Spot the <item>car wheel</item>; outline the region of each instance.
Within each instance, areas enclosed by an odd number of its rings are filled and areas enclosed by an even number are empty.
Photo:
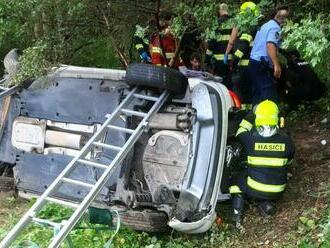
[[[175,93],[180,94],[185,93],[186,88],[188,84],[188,79],[182,74],[179,71],[169,68],[147,64],[141,64],[135,63],[128,66],[126,73],[126,79],[129,85],[139,85],[144,86],[161,89],[166,89]]]
[[[166,214],[162,212],[150,209],[136,210],[127,209],[123,207],[112,207],[109,209],[113,210],[115,209],[119,211],[120,220],[123,226],[139,231],[152,232],[164,232],[169,230],[168,224],[168,218]],[[115,216],[114,220],[114,224],[118,223],[117,222],[117,218]]]

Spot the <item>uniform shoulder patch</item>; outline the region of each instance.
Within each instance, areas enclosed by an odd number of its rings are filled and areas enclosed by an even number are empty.
[[[255,143],[255,151],[275,151],[273,152],[285,151],[285,144],[283,143]]]
[[[275,38],[279,40],[280,38],[280,33],[278,32],[275,33]]]

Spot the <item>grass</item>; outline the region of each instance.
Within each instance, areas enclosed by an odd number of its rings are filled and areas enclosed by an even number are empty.
[[[112,247],[133,248],[187,248],[198,247],[202,248],[213,247],[248,247],[246,243],[239,238],[241,233],[233,228],[230,224],[223,223],[219,225],[214,224],[209,232],[204,234],[196,235],[191,235],[174,232],[163,234],[150,234],[143,232],[137,232],[128,229],[122,228],[119,233],[115,236]],[[259,246],[288,247],[312,248],[321,247],[330,247],[330,208],[328,207],[322,211],[312,208],[306,209],[296,221],[296,226],[287,234],[290,241],[288,245],[268,241],[258,242]],[[96,230],[104,225],[92,225],[85,219],[80,224],[80,226],[88,229],[75,229],[71,232],[70,237],[75,247],[98,248],[104,247],[105,243],[111,238],[114,232],[113,230]],[[52,230],[42,226],[32,225],[20,236],[18,242],[14,243],[17,245],[27,240],[31,240],[37,243],[41,247],[45,247],[53,234]],[[40,213],[38,217],[43,218],[47,218],[55,222],[59,222],[71,214],[71,210],[54,204],[49,204]],[[0,228],[0,240],[4,237],[9,229],[18,221],[20,216],[12,213],[7,220],[7,223]],[[24,203],[17,201],[15,198],[9,197],[5,199],[4,204],[12,208],[20,207],[26,209],[31,206],[31,202]],[[69,247],[65,242],[61,247]],[[265,222],[269,222],[271,220],[265,220]],[[20,247],[28,247],[26,246],[17,246]]]

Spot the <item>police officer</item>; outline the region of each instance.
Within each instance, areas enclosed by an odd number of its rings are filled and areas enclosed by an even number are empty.
[[[233,50],[233,72],[237,75],[235,78],[233,74],[233,82],[234,86],[233,90],[238,94],[241,100],[242,104],[242,109],[248,110],[252,110],[252,98],[251,85],[247,69],[249,62],[250,53],[253,45],[253,41],[257,30],[257,26],[249,26],[244,30],[240,30],[240,34],[235,43]],[[256,4],[252,2],[246,2],[241,5],[240,10],[240,14],[245,18],[251,15],[255,18],[259,18],[259,12]],[[228,54],[231,48],[229,43],[227,47],[226,55]],[[238,31],[238,29],[236,33],[232,31],[232,35],[237,35]],[[230,40],[235,40],[232,36]],[[227,63],[226,59],[224,63]]]
[[[205,64],[208,70],[212,73],[223,78],[223,84],[230,88],[231,88],[230,81],[230,73],[229,66],[224,63],[225,53],[232,29],[232,25],[229,19],[230,19],[228,11],[228,5],[223,3],[219,7],[218,17],[219,29],[217,32],[217,36],[215,39],[211,39],[207,41],[207,47],[205,59]],[[231,54],[230,56],[226,59],[231,59]]]
[[[250,112],[246,118],[242,120],[236,135],[239,141],[243,146],[244,153],[243,158],[246,167],[232,178],[232,185],[229,189],[233,199],[233,217],[236,224],[240,224],[242,220],[245,197],[256,200],[258,204],[259,209],[263,215],[269,215],[275,212],[275,206],[273,201],[279,199],[286,187],[287,179],[287,168],[293,159],[294,151],[294,145],[290,137],[279,128],[278,124],[279,120],[278,116],[279,110],[276,104],[269,100],[264,100],[256,106],[255,112]]]
[[[133,43],[135,47],[139,54],[141,61],[147,63],[151,63],[151,59],[149,51],[149,43],[148,26],[144,28],[139,25],[136,25],[136,29],[135,33],[133,37]]]
[[[280,35],[281,28],[285,23],[288,17],[288,8],[283,6],[277,9],[273,19],[262,25],[259,31],[258,31],[254,40],[254,44],[251,52],[249,65],[248,69],[252,84],[252,101],[254,105],[266,99],[270,99],[277,102],[277,93],[274,78],[279,79],[281,75],[281,68],[278,56],[278,50],[281,44]]]

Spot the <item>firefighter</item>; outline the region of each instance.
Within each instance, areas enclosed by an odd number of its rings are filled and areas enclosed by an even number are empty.
[[[228,9],[228,5],[223,3],[219,5],[218,20],[219,28],[217,32],[217,36],[215,39],[211,39],[207,41],[207,47],[205,59],[205,63],[207,70],[215,75],[223,77],[223,84],[227,86],[231,90],[230,79],[230,73],[229,66],[224,63],[225,53],[232,29],[232,23],[231,25]],[[229,55],[228,59],[231,59],[231,55]]]
[[[169,28],[171,22],[172,16],[170,12],[162,11],[159,16],[160,20],[160,25],[161,31],[155,33],[151,36],[150,43],[150,49],[152,64],[159,66],[171,67],[176,68],[180,65],[180,60],[174,58],[177,46],[176,40],[174,36]]]
[[[264,100],[256,106],[254,114],[252,111],[242,121],[236,134],[238,141],[242,144],[244,153],[242,161],[245,165],[244,169],[232,178],[232,185],[229,190],[232,195],[233,213],[233,218],[236,224],[240,225],[242,221],[245,199],[255,199],[261,214],[266,216],[274,213],[275,209],[274,201],[280,198],[286,187],[287,179],[287,167],[292,161],[294,153],[294,145],[290,137],[284,131],[280,130],[278,125],[279,119],[279,110],[276,104],[272,101],[268,100]]]
[[[277,92],[274,79],[279,79],[281,75],[281,68],[278,56],[278,51],[281,44],[280,36],[281,28],[285,23],[288,17],[288,8],[283,6],[278,8],[277,9],[273,19],[262,25],[259,31],[258,31],[254,40],[254,44],[250,56],[250,60],[248,68],[249,76],[251,78],[252,88],[252,101],[254,105],[266,99],[270,99],[277,102]]]
[[[138,51],[141,61],[142,62],[147,63],[151,63],[151,59],[149,51],[149,38],[148,33],[147,33],[149,28],[148,26],[144,28],[139,25],[136,25],[136,30],[133,38],[133,42],[137,51]]]
[[[250,53],[253,45],[253,41],[257,30],[257,26],[249,26],[246,30],[242,30],[241,33],[237,39],[233,48],[233,61],[232,65],[233,67],[233,71],[237,75],[237,79],[233,82],[234,86],[234,90],[239,96],[241,100],[242,104],[242,109],[247,110],[252,110],[252,98],[251,85],[247,69],[249,62]],[[255,3],[251,2],[246,2],[241,5],[240,10],[240,15],[243,15],[243,17],[247,17],[252,14],[254,18],[259,18],[259,12],[257,7]],[[231,37],[231,41],[229,42],[227,47],[225,59],[225,63],[227,63],[227,55],[230,51],[231,47],[230,45],[235,39],[235,37]],[[236,36],[239,30],[233,29],[232,35]]]

